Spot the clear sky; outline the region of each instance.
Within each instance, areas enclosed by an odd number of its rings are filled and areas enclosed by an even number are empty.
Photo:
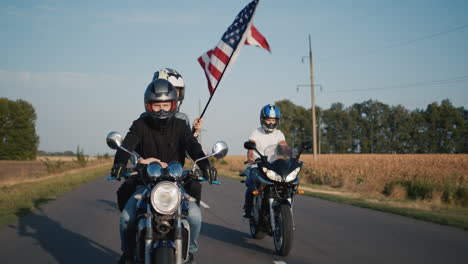
[[[161,67],[176,68],[186,80],[186,98],[181,109],[193,120],[199,113],[199,104],[203,107],[209,96],[204,73],[196,60],[201,54],[214,47],[237,14],[249,1],[245,0],[175,0],[171,1],[119,0],[85,1],[57,0],[1,0],[0,5],[0,97],[28,100],[35,108],[38,116],[36,126],[40,141],[39,150],[52,151],[76,150],[78,144],[86,154],[113,153],[105,143],[106,133],[116,130],[124,135],[133,121],[144,111],[143,93],[154,72]],[[254,18],[254,24],[270,43],[272,54],[253,46],[244,46],[230,72],[222,80],[206,113],[202,141],[205,149],[209,149],[216,140],[225,140],[230,148],[230,154],[244,154],[243,143],[259,124],[259,110],[263,105],[287,98],[296,104],[309,108],[311,104],[310,88],[302,87],[297,91],[297,85],[310,84],[308,62],[301,62],[301,58],[308,55],[308,35],[311,34],[314,65],[315,82],[323,88],[316,90],[316,105],[328,109],[332,103],[341,102],[346,106],[372,99],[391,105],[402,105],[410,110],[425,108],[428,104],[448,98],[455,106],[468,108],[468,2],[463,0],[342,0],[330,1],[296,0],[287,1],[261,0]]]

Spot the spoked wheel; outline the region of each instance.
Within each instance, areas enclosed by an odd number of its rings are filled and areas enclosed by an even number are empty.
[[[175,263],[175,251],[173,248],[169,247],[158,247],[153,251],[153,255],[152,262],[154,264],[171,264]]]
[[[282,204],[275,208],[275,218],[276,226],[273,232],[273,238],[275,249],[277,253],[282,256],[288,255],[292,246],[293,234],[293,224],[291,210],[289,204]]]
[[[250,227],[250,231],[252,238],[257,239],[262,239],[264,238],[266,234],[260,230],[260,224],[258,223],[256,223],[253,210],[252,209],[252,214],[251,212],[252,217],[250,217],[249,222]]]

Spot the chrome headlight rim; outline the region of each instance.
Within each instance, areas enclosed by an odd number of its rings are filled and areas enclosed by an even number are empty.
[[[181,192],[179,188],[175,183],[167,181],[163,181],[155,185],[151,192],[150,198],[152,206],[156,212],[165,215],[170,215],[177,211],[177,210],[180,205],[182,199],[181,196]]]

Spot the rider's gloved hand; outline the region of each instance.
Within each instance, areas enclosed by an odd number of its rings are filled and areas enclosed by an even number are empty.
[[[217,180],[217,172],[216,168],[210,166],[204,169],[204,175],[207,180],[212,184],[212,182]]]
[[[111,176],[117,179],[118,180],[120,180],[120,178],[123,174],[127,172],[127,169],[126,164],[120,163],[116,163],[118,164],[114,164],[111,170]]]
[[[198,179],[199,177],[203,177],[204,175],[202,170],[198,169],[197,169],[190,175],[194,178],[192,179]]]

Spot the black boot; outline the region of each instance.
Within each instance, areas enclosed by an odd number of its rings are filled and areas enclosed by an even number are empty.
[[[121,257],[118,263],[119,264],[132,264],[134,263],[134,259],[133,254],[132,254],[128,252],[124,252]]]
[[[193,253],[189,253],[188,260],[183,264],[196,264],[196,262],[195,262]]]
[[[244,211],[244,213],[243,217],[246,218],[251,218],[251,212],[253,200],[253,195],[251,193],[247,193],[246,196],[245,202],[243,207]]]
[[[253,217],[251,215],[251,208],[244,206],[244,213],[243,217],[245,218],[249,218]]]

